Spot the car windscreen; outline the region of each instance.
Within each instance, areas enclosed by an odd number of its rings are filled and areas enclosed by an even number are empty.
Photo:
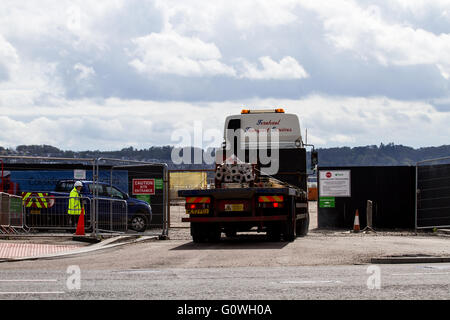
[[[72,191],[74,186],[74,182],[72,181],[63,181],[59,183],[58,184],[55,190],[57,192],[68,192],[68,193]]]
[[[98,196],[104,197],[108,196],[103,185],[96,185],[96,188],[94,188],[94,184],[88,184],[88,186],[90,194],[94,194],[95,189],[99,190],[98,191]]]
[[[106,186],[105,185],[106,193],[107,194],[109,198],[110,197],[121,199],[124,199],[124,197],[123,193],[114,187]]]

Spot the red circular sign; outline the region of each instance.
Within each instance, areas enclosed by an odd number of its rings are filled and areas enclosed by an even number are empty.
[[[326,175],[327,178],[331,178],[332,177],[332,173],[331,172],[327,172]]]

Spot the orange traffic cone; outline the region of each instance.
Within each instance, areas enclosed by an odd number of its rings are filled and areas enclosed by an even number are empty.
[[[83,207],[79,218],[75,235],[79,236],[83,236],[85,235],[85,231],[84,214],[84,209]]]
[[[360,227],[359,216],[358,208],[356,211],[354,222],[353,232],[357,233],[358,232],[360,231]]]

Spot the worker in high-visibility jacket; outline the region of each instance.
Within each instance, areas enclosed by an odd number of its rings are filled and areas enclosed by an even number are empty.
[[[73,190],[70,192],[69,199],[68,213],[69,217],[69,225],[74,226],[78,221],[78,219],[82,211],[81,197],[80,193],[82,188],[82,182],[78,181],[76,181]]]

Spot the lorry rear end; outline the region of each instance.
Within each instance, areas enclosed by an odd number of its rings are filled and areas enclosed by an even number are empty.
[[[223,232],[229,237],[235,236],[237,232],[246,232],[251,231],[266,232],[270,239],[277,242],[282,238],[287,241],[293,241],[296,236],[303,236],[307,234],[309,223],[308,206],[305,194],[293,188],[238,188],[228,189],[179,191],[180,196],[186,197],[186,212],[190,218],[183,218],[183,222],[191,222],[191,232],[194,242],[219,241]]]

